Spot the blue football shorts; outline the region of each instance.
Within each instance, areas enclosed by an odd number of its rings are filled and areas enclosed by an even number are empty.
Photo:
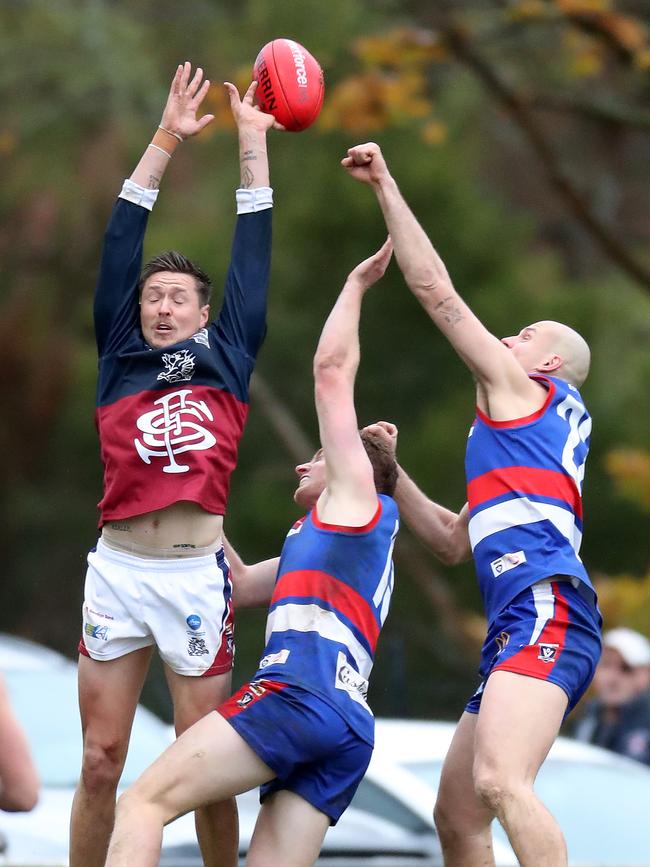
[[[548,681],[561,687],[569,699],[567,714],[574,708],[590,684],[601,654],[601,632],[602,620],[593,591],[580,581],[563,576],[538,582],[516,596],[490,626],[482,651],[480,669],[481,684],[464,709],[471,713],[478,713],[484,688],[490,674],[495,671],[508,671]]]
[[[278,776],[260,788],[260,800],[279,790],[288,790],[294,792],[329,817],[332,825],[336,823],[353,798],[369,764],[373,747],[354,732],[340,714],[319,697],[299,687],[265,679],[253,681],[244,686],[217,709],[254,751]]]

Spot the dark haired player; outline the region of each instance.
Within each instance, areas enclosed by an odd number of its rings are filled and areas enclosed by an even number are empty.
[[[233,562],[235,594],[239,605],[239,587],[247,603],[263,600],[275,579],[266,632],[266,645],[260,665],[251,682],[180,737],[119,800],[107,865],[152,867],[158,863],[163,826],[191,808],[262,785],[262,804],[248,856],[247,867],[307,867],[315,862],[328,826],[336,822],[350,801],[370,761],[374,739],[374,719],[365,699],[376,643],[388,611],[393,584],[392,552],[399,519],[392,495],[396,477],[395,456],[371,435],[359,435],[353,393],[359,358],[358,325],[363,294],[385,272],[392,250],[389,240],[379,251],[352,271],[324,327],[314,361],[315,397],[322,447],[312,460],[295,468],[300,480],[294,498],[309,513],[289,530],[280,558],[245,568],[236,556]]]
[[[114,819],[116,789],[125,761],[133,717],[155,644],[161,654],[173,702],[176,732],[181,733],[230,694],[233,641],[231,585],[221,540],[229,483],[248,410],[248,383],[264,335],[271,242],[271,205],[265,134],[275,120],[253,108],[254,83],[241,101],[234,85],[226,84],[239,137],[241,189],[237,190],[238,219],[221,310],[210,324],[210,281],[204,273],[178,252],[167,252],[155,258],[141,271],[142,247],[148,217],[158,195],[159,184],[178,144],[207,127],[213,115],[196,116],[210,84],[186,62],[176,70],[159,127],[116,202],[106,233],[94,307],[99,366],[96,419],[104,468],[104,493],[100,504],[102,536],[88,558],[79,664],[80,708],[83,732],[83,764],[71,816],[71,867],[103,866]],[[237,862],[237,816],[233,801],[203,807],[197,813],[197,830],[205,864],[231,867]]]
[[[503,825],[522,867],[562,867],[567,864],[566,846],[560,828],[533,790],[535,778],[565,718],[591,682],[600,653],[600,618],[594,589],[578,553],[582,534],[582,483],[592,422],[578,390],[588,373],[590,355],[585,339],[563,323],[540,321],[501,341],[489,332],[457,293],[443,263],[402,196],[375,142],[351,148],[341,164],[356,180],[370,185],[378,198],[407,285],[471,371],[477,384],[477,412],[468,440],[466,458],[468,503],[458,515],[428,499],[400,469],[395,497],[409,526],[446,562],[459,562],[473,554],[489,627],[480,665],[481,684],[462,715],[443,768],[434,815],[447,867],[494,867],[490,825],[496,815]],[[395,440],[396,428],[386,423],[370,428]]]

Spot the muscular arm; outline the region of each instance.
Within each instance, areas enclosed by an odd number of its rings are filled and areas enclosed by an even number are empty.
[[[393,242],[397,261],[410,289],[471,371],[480,386],[489,398],[493,418],[511,418],[529,411],[540,402],[540,387],[529,379],[526,373],[499,339],[489,332],[456,291],[444,264],[401,194],[395,181],[390,174],[377,145],[371,143],[351,149],[342,163],[353,177],[370,185],[375,192]]]
[[[358,332],[362,299],[366,290],[383,275],[392,254],[392,245],[388,239],[381,249],[351,272],[323,328],[314,359],[315,401],[319,423],[320,439],[324,452],[327,471],[327,486],[318,503],[318,514],[322,521],[350,526],[363,526],[373,517],[377,508],[377,498],[372,468],[360,438],[354,401],[354,384],[360,358],[359,336]]]
[[[466,503],[459,513],[455,513],[428,498],[402,468],[398,465],[398,478],[395,495],[401,515],[411,530],[432,552],[440,561],[448,565],[454,565],[469,560],[472,555],[468,531],[469,510]]]
[[[224,535],[223,540],[225,553],[230,566],[233,586],[233,604],[235,608],[252,608],[267,607],[271,599],[276,579],[279,562],[279,557],[271,558],[252,565],[245,564]]]
[[[452,565],[468,560],[472,556],[468,530],[469,510],[466,504],[458,514],[429,499],[398,463],[398,475],[395,496],[401,515],[414,534],[445,564]],[[366,427],[365,430],[382,439],[394,454],[396,453],[398,432],[397,426],[393,422],[379,421]]]

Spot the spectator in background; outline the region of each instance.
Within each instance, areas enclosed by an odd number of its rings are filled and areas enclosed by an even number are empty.
[[[640,633],[627,628],[617,628],[606,633],[603,639],[603,653],[593,681],[596,698],[587,703],[584,713],[575,726],[573,733],[576,739],[597,745],[650,765],[650,641]]]
[[[27,740],[22,728],[13,711],[4,678],[0,677],[0,810],[14,812],[31,811],[37,803],[40,783]]]

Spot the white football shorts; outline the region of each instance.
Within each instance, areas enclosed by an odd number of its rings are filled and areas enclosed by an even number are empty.
[[[162,559],[144,558],[110,548],[99,538],[96,548],[89,553],[82,613],[83,621],[79,652],[98,661],[115,659],[144,647],[156,645],[164,662],[177,674],[190,676],[220,675],[232,669],[234,656],[234,629],[231,579],[223,549],[203,556]]]

